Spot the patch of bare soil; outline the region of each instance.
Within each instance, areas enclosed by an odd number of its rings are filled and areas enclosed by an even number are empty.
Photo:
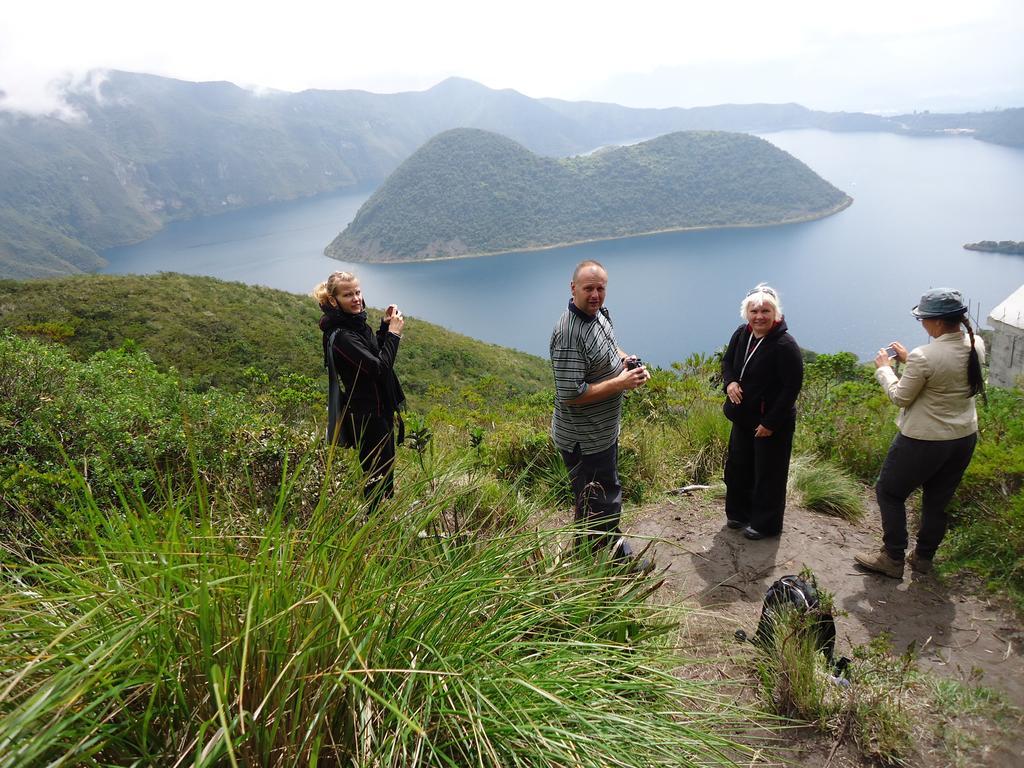
[[[860,571],[854,564],[854,552],[878,549],[881,539],[877,510],[871,501],[864,523],[855,524],[798,508],[788,508],[782,536],[753,542],[744,538],[740,531],[727,529],[721,502],[695,497],[680,497],[657,505],[644,507],[627,516],[626,525],[636,549],[649,542],[666,584],[661,597],[701,607],[688,631],[695,651],[716,652],[733,658],[734,669],[722,668],[716,673],[753,686],[749,673],[745,673],[749,646],[739,646],[732,637],[736,628],[754,634],[766,589],[778,578],[810,567],[822,588],[834,594],[837,608],[837,654],[851,655],[851,649],[884,632],[890,634],[894,652],[916,649],[919,668],[970,685],[981,685],[1002,693],[1010,704],[1024,710],[1024,632],[1011,610],[986,596],[968,579],[947,579],[935,574],[923,576],[908,570],[901,581]],[[810,768],[862,765],[858,755],[846,746],[833,750],[830,738],[805,730],[783,732],[781,759]],[[993,736],[982,723],[974,729],[979,746],[967,766],[1024,766],[1024,730],[1019,723]],[[928,754],[927,745],[920,745],[920,760],[909,765],[947,765],[942,755]]]

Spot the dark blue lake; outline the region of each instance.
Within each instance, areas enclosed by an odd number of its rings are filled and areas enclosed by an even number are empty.
[[[802,346],[822,352],[850,350],[865,358],[894,338],[916,346],[926,338],[908,312],[924,289],[944,284],[961,288],[981,318],[1024,281],[1024,257],[965,251],[962,243],[980,240],[1024,239],[1024,152],[960,137],[910,138],[878,133],[843,134],[818,131],[789,131],[764,136],[855,198],[851,208],[821,221],[770,228],[685,232],[481,258],[398,265],[350,265],[323,257],[322,249],[346,225],[369,193],[329,195],[175,224],[148,241],[108,251],[109,273],[181,272],[207,275],[304,293],[337,268],[358,272],[370,305],[399,304],[406,313],[491,342],[546,356],[550,329],[567,302],[572,266],[586,257],[604,262],[610,276],[607,302],[623,348],[661,366],[723,345],[738,322],[738,304],[748,289],[763,279],[779,288],[790,330]]]

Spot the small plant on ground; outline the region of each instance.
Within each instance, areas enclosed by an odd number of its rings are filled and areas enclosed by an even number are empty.
[[[776,613],[769,646],[763,657],[759,657],[757,667],[765,699],[773,711],[784,716],[812,722],[825,722],[839,709],[842,691],[831,678],[824,655],[820,651],[814,626],[815,618],[812,614],[799,611],[786,605]]]
[[[791,463],[788,485],[789,496],[798,504],[812,510],[856,522],[862,518],[864,513],[863,491],[861,485],[845,471],[829,462],[805,455],[794,457]]]

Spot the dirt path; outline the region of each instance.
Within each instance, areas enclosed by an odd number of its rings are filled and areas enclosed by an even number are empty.
[[[780,538],[749,542],[739,531],[726,529],[720,503],[695,497],[682,498],[636,510],[625,519],[635,547],[652,540],[658,566],[665,569],[665,589],[675,599],[698,604],[707,610],[708,630],[728,643],[735,628],[754,633],[765,591],[779,576],[798,573],[805,565],[814,572],[821,586],[835,595],[836,605],[847,614],[837,616],[837,653],[849,655],[852,646],[863,644],[883,632],[890,633],[895,652],[900,653],[913,643],[919,656],[919,667],[958,681],[979,684],[1003,693],[1011,704],[1024,710],[1024,631],[1010,612],[984,596],[970,582],[908,572],[902,581],[861,572],[853,565],[853,553],[879,547],[878,509],[870,508],[863,522],[857,525],[801,509],[787,508],[784,534]],[[975,765],[1024,766],[1024,733],[989,748],[994,751]]]

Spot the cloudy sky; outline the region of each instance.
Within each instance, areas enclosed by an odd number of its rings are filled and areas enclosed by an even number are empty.
[[[148,72],[190,80],[228,80],[241,85],[285,90],[358,88],[378,92],[424,89],[451,75],[466,77],[496,88],[513,88],[531,96],[612,101],[632,106],[691,106],[722,103],[795,102],[824,110],[905,111],[925,109],[955,111],[1024,105],[1024,0],[864,0],[842,3],[825,0],[676,0],[619,2],[560,0],[501,2],[482,0],[420,0],[416,2],[178,0],[172,3],[143,0],[11,0],[0,15],[0,107],[47,111],[59,106],[57,83],[78,80],[92,68],[112,68]]]

